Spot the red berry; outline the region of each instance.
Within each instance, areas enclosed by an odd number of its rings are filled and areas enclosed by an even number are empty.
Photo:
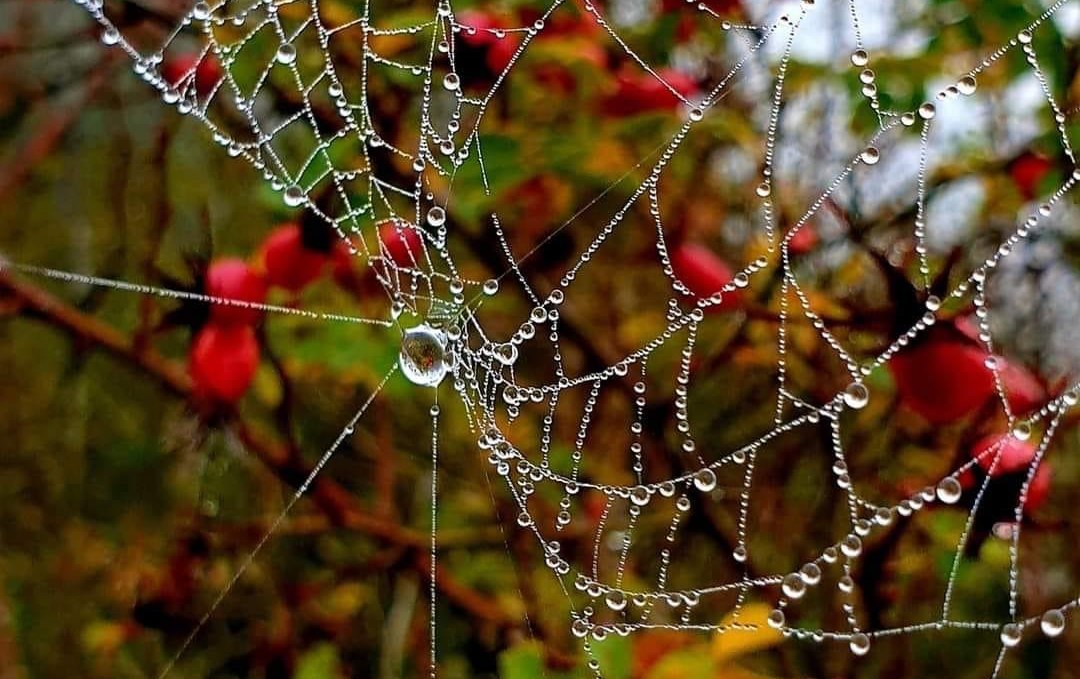
[[[204,290],[209,296],[231,300],[261,304],[265,301],[267,286],[263,278],[241,259],[227,258],[213,261],[206,272]],[[222,324],[253,324],[258,322],[262,311],[228,304],[211,304],[211,321]]]
[[[1010,407],[1014,413],[1021,414],[1030,413],[1045,403],[1047,399],[1047,394],[1041,382],[1028,369],[998,357],[999,372]]]
[[[789,253],[797,255],[805,254],[814,250],[818,245],[820,238],[813,223],[806,223],[794,234],[788,242]]]
[[[357,260],[357,256],[346,242],[339,240],[334,243],[331,252],[331,275],[334,281],[340,286],[347,289],[353,288],[357,282],[355,264]]]
[[[384,256],[388,258],[399,268],[416,268],[423,260],[423,246],[421,237],[416,228],[402,220],[394,219],[389,219],[382,222],[379,227],[379,238],[382,245]]]
[[[1020,440],[1010,435],[994,434],[982,438],[972,446],[971,455],[983,470],[989,472],[993,465],[992,476],[997,476],[1026,470],[1035,456],[1036,452],[1035,446],[1028,442]],[[997,458],[997,465],[993,464]]]
[[[328,259],[328,254],[308,249],[304,246],[300,227],[295,224],[286,224],[275,229],[268,237],[262,246],[262,256],[268,282],[272,285],[284,288],[293,292],[298,292],[319,277]]]
[[[226,325],[210,324],[203,327],[196,335],[189,355],[189,372],[195,383],[196,393],[221,402],[234,403],[242,397],[252,382],[259,362],[260,348],[253,329],[246,325]]]
[[[651,112],[675,111],[682,102],[671,90],[673,89],[687,99],[698,93],[697,83],[687,75],[673,69],[658,69],[657,73],[667,84],[661,82],[649,72],[622,69],[616,76],[616,91],[605,100],[604,109],[608,115],[618,117],[631,116]]]
[[[163,78],[174,88],[183,86],[185,81],[194,71],[194,83],[196,93],[199,99],[204,99],[212,93],[224,76],[224,72],[218,59],[212,54],[201,55],[197,53],[186,52],[170,56],[163,64],[161,70]]]
[[[1052,472],[1050,467],[1046,461],[1042,461],[1033,478],[1029,486],[1024,509],[1025,513],[1031,514],[1039,509],[1046,501],[1050,492],[1052,477]]]
[[[675,274],[697,298],[707,298],[718,292],[733,279],[732,270],[726,263],[710,250],[698,244],[683,244],[672,251],[670,257]],[[740,296],[738,291],[724,293],[722,302],[718,306],[710,307],[711,311],[726,311],[738,306]]]
[[[1029,200],[1035,197],[1038,193],[1039,184],[1052,168],[1051,160],[1042,155],[1031,152],[1026,152],[1014,160],[1009,167],[1009,172],[1015,185],[1023,198]]]
[[[987,354],[979,348],[957,340],[932,338],[900,352],[889,363],[902,404],[936,424],[950,422],[969,414],[981,406],[995,391],[993,378],[985,363]]]

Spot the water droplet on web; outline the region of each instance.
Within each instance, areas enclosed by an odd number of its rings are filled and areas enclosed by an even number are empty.
[[[715,474],[711,469],[706,468],[700,470],[694,475],[693,482],[696,488],[703,492],[710,492],[715,488],[717,480]]]
[[[114,27],[108,27],[101,35],[101,42],[106,45],[111,46],[117,44],[120,40],[120,32]]]
[[[202,21],[208,18],[210,14],[210,6],[205,2],[200,1],[195,4],[192,9],[192,17],[196,20]]]
[[[1022,638],[1022,629],[1017,623],[1010,623],[1003,626],[1000,633],[1000,640],[1005,647],[1010,648],[1017,646],[1020,642]]]
[[[1012,437],[1020,441],[1027,441],[1031,436],[1032,432],[1031,425],[1027,422],[1022,421],[1015,424],[1012,430]]]
[[[460,86],[460,77],[455,73],[447,73],[443,79],[443,86],[446,90],[453,91],[457,90]]]
[[[929,102],[925,102],[918,107],[918,114],[922,119],[927,120],[933,119],[936,114],[936,109],[935,105]]]
[[[757,195],[762,198],[767,197],[771,194],[771,187],[769,182],[761,182],[756,189]]]
[[[774,609],[768,614],[767,621],[769,626],[775,629],[779,629],[784,626],[786,619],[784,612],[779,609]]]
[[[880,159],[880,152],[876,147],[870,146],[865,149],[860,155],[862,162],[868,165],[874,165],[878,163]]]
[[[620,611],[626,608],[627,601],[624,593],[618,590],[610,590],[605,598],[605,602],[608,608],[614,611]]]
[[[428,224],[434,227],[442,226],[446,220],[446,214],[444,209],[439,206],[434,206],[429,209],[426,217]]]
[[[851,559],[859,556],[862,550],[862,541],[858,536],[849,534],[841,541],[840,546],[842,552]]]
[[[941,480],[936,489],[936,495],[943,503],[950,504],[954,504],[960,499],[963,489],[961,484],[956,477],[950,476]]]
[[[306,199],[303,189],[297,185],[291,185],[285,189],[283,196],[284,203],[290,207],[297,207],[304,203]]]
[[[449,370],[447,358],[447,341],[445,333],[426,324],[421,324],[405,331],[401,344],[399,363],[403,373],[409,381],[421,386],[431,387],[438,386]]]
[[[1022,44],[1030,44],[1032,41],[1032,34],[1026,30],[1022,30],[1017,35],[1017,40]]]
[[[853,65],[860,67],[866,66],[869,61],[869,56],[867,52],[861,48],[852,53],[850,58]]]
[[[704,115],[704,111],[699,108],[693,108],[689,111],[688,118],[693,122],[698,122],[702,120]]]
[[[1041,617],[1040,622],[1040,627],[1043,633],[1049,637],[1057,637],[1063,632],[1066,622],[1064,614],[1060,609],[1047,610]]]
[[[637,486],[630,490],[630,499],[632,503],[638,506],[644,506],[648,504],[652,495],[645,486]]]
[[[518,357],[518,351],[515,345],[511,343],[504,343],[496,346],[494,349],[495,358],[503,365],[511,365],[515,363]]]
[[[977,87],[976,79],[972,76],[966,76],[958,82],[956,86],[959,92],[964,95],[971,95],[976,91]]]
[[[856,409],[861,409],[867,405],[869,398],[869,392],[866,386],[860,382],[853,382],[844,390],[843,397],[843,401],[849,408]]]
[[[807,585],[815,585],[819,583],[822,575],[820,567],[815,563],[806,563],[800,571],[800,576]]]
[[[784,595],[792,599],[799,599],[805,594],[806,588],[806,583],[802,577],[796,573],[791,573],[784,577],[782,584],[782,590]]]
[[[741,546],[737,546],[733,551],[732,555],[735,561],[740,563],[744,563],[747,558],[747,550]]]
[[[483,283],[482,290],[484,294],[490,296],[494,295],[498,292],[499,288],[499,284],[498,280],[494,279],[488,279]]]
[[[870,651],[871,643],[869,636],[864,633],[855,633],[849,641],[849,647],[852,653],[857,656],[864,656]]]
[[[297,49],[290,43],[282,43],[278,48],[275,55],[276,60],[283,65],[289,65],[295,63],[297,56]]]

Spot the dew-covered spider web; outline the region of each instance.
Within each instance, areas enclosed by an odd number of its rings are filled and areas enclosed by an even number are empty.
[[[577,640],[597,677],[606,672],[594,649],[604,638],[660,629],[728,633],[768,624],[796,644],[836,645],[862,657],[887,638],[925,635],[944,644],[958,630],[999,639],[992,677],[1022,640],[1061,635],[1079,602],[1075,594],[1035,611],[1023,602],[1025,502],[1061,431],[1075,420],[1080,384],[1068,359],[1056,367],[1061,383],[1033,408],[1016,409],[1000,355],[993,290],[1033,242],[1077,219],[1070,195],[1080,178],[1069,136],[1071,116],[1041,63],[1059,33],[1053,23],[1077,3],[1057,0],[1030,14],[1021,30],[985,47],[981,60],[931,74],[937,88],[901,110],[863,37],[879,8],[865,0],[747,3],[751,21],[736,23],[707,3],[676,7],[726,39],[725,52],[695,57],[723,62],[722,74],[691,94],[621,31],[616,9],[632,13],[637,4],[556,1],[523,25],[473,26],[453,1],[421,5],[385,24],[383,3],[364,0],[347,12],[311,0],[145,1],[137,4],[75,0],[100,24],[103,44],[128,56],[135,74],[181,115],[200,121],[227,155],[252,165],[286,207],[328,226],[385,291],[385,315],[370,318],[268,305],[259,308],[325,322],[362,322],[401,335],[401,358],[383,380],[407,378],[431,403],[431,518],[430,673],[435,678],[440,663],[435,584],[440,492],[453,481],[440,477],[439,419],[464,416],[495,493],[513,501],[516,530],[535,539],[535,551],[562,592],[566,635]],[[478,230],[458,226],[456,196],[489,193],[512,168],[490,159],[488,117],[514,118],[506,97],[520,63],[554,25],[578,22],[679,110],[664,143],[637,158],[623,158],[616,181],[576,207],[569,219],[522,237],[524,217],[491,211]],[[946,265],[934,252],[954,215],[931,209],[929,176],[952,156],[970,152],[938,132],[943,122],[987,115],[994,102],[980,85],[1006,75],[1030,81],[1031,113],[1051,129],[1069,166],[1060,183],[1032,201],[996,244]],[[862,434],[892,414],[877,377],[960,313],[971,312],[970,341],[985,352],[996,395],[984,415],[1004,422],[1001,440],[977,456],[951,460],[899,496],[860,460],[867,447],[902,444]],[[671,174],[676,158],[710,143],[706,127],[715,116],[739,116],[763,137],[747,202],[747,230],[762,246],[722,284],[703,294],[676,260],[669,192],[684,192],[695,178]],[[864,245],[882,255],[870,268],[910,258],[910,304],[884,323],[887,342],[874,342],[814,290],[830,276],[838,254],[793,245],[822,223],[851,224],[855,213],[894,215],[893,227]],[[939,507],[963,507],[937,615],[924,619],[894,615],[867,615],[861,590],[886,575],[867,552]],[[1034,446],[1004,517],[994,522],[993,534],[1008,544],[995,613],[976,619],[955,615],[967,546],[981,530],[980,512],[1007,447],[1017,440]],[[837,144],[845,152],[822,155],[813,176],[791,174],[816,152],[793,141],[831,120],[796,102],[816,73],[793,63],[807,41],[841,66],[872,132]],[[714,349],[732,329],[732,303],[764,294],[770,322],[754,341],[769,347],[768,361]],[[806,527],[769,522],[778,505],[826,498],[836,513],[817,517],[829,538],[776,558],[776,546]],[[585,309],[578,300],[599,290],[614,297],[632,293],[647,320],[610,342],[614,320],[602,309]],[[157,295],[246,304],[9,262],[12,271]],[[265,542],[363,416],[372,395],[322,458],[258,546]],[[179,77],[163,74],[163,64],[180,51],[199,55]],[[735,90],[754,94],[756,111],[728,111],[725,100]],[[573,232],[571,252],[554,267],[536,263]],[[740,401],[751,415],[737,425],[722,418],[724,400]],[[802,475],[810,498],[787,496],[784,481]],[[768,602],[767,621],[739,617],[752,602]],[[256,556],[256,547],[203,619],[200,628]],[[584,166],[597,159],[563,148],[564,167]],[[477,60],[478,45],[505,53],[497,67]],[[839,24],[836,41],[821,39],[822,15]],[[487,256],[481,267],[461,245],[468,241]],[[812,366],[799,358],[810,346],[824,358]],[[207,79],[200,66],[219,63],[221,75]],[[197,628],[173,658],[199,642]],[[1061,318],[1075,339],[1077,316]],[[811,196],[793,209],[788,194]],[[583,352],[581,335],[601,338]]]

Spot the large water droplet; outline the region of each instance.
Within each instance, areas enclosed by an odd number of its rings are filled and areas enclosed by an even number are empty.
[[[431,387],[438,386],[449,370],[447,358],[447,339],[444,332],[425,324],[421,324],[405,331],[401,344],[399,364],[406,378],[417,385]]]
[[[1044,634],[1049,637],[1055,637],[1059,635],[1063,632],[1065,625],[1065,617],[1062,611],[1057,609],[1053,609],[1045,612],[1042,616],[1040,622],[1040,626]]]
[[[693,482],[696,488],[703,492],[710,492],[716,487],[716,478],[715,474],[711,469],[705,468],[697,472],[694,476]]]
[[[447,73],[443,79],[443,85],[445,89],[452,91],[457,90],[460,86],[460,77],[455,73]]]
[[[297,57],[296,47],[289,43],[283,43],[277,49],[275,57],[278,62],[282,64],[287,65],[294,63]]]
[[[843,394],[843,401],[849,408],[856,409],[861,409],[868,403],[869,397],[869,392],[866,386],[859,382],[852,382],[845,390]]]
[[[306,198],[303,189],[297,185],[291,185],[284,190],[283,199],[286,205],[290,207],[297,207],[304,203]]]
[[[856,633],[851,638],[849,642],[849,648],[854,655],[863,656],[869,652],[871,644],[870,639],[865,633]]]
[[[880,159],[880,151],[875,147],[871,146],[868,147],[861,153],[860,158],[865,165],[876,165]]]
[[[867,65],[869,61],[869,55],[865,50],[859,49],[852,53],[850,58],[853,65],[861,67]]]
[[[792,599],[800,599],[804,594],[806,590],[806,584],[803,578],[798,573],[791,573],[784,577],[782,584],[782,590],[784,595]]]
[[[446,214],[444,209],[439,206],[434,206],[429,209],[426,217],[428,224],[434,227],[442,226],[446,220]]]
[[[950,476],[941,480],[936,489],[936,495],[943,503],[950,504],[954,504],[960,499],[962,492],[962,485],[956,477]]]
[[[786,621],[786,617],[783,611],[779,609],[774,609],[768,614],[767,621],[770,627],[775,629],[779,629],[783,627]]]
[[[1020,643],[1022,636],[1022,629],[1018,624],[1010,623],[1002,627],[1000,635],[1000,640],[1005,647],[1011,648],[1016,646]]]

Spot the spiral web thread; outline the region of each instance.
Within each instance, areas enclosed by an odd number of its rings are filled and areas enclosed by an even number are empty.
[[[633,50],[599,8],[586,2],[581,20],[596,22],[617,47],[685,104],[685,121],[666,145],[634,167],[647,170],[619,211],[615,211],[550,292],[538,292],[518,265],[538,248],[515,256],[497,214],[492,216],[490,234],[510,263],[505,273],[484,282],[461,277],[450,252],[447,210],[457,170],[478,162],[485,185],[488,179],[479,132],[489,105],[520,57],[565,2],[558,0],[531,26],[483,30],[458,23],[451,2],[438,2],[425,22],[386,27],[366,0],[356,19],[336,24],[316,1],[195,2],[184,14],[170,14],[176,3],[147,3],[154,27],[127,30],[99,0],[75,0],[101,24],[103,42],[129,54],[136,74],[161,93],[162,101],[205,124],[229,155],[249,161],[290,207],[311,211],[327,223],[373,271],[387,293],[394,321],[417,318],[445,327],[453,358],[449,377],[483,449],[520,510],[518,525],[535,536],[568,601],[571,633],[580,639],[598,677],[603,669],[592,653],[594,639],[652,628],[716,630],[755,626],[739,622],[738,611],[756,594],[780,593],[768,623],[801,640],[846,642],[854,655],[865,655],[876,638],[952,628],[984,630],[1001,635],[1002,646],[993,673],[1030,626],[1055,637],[1080,600],[1069,600],[1037,617],[1021,618],[1019,602],[1020,521],[1027,492],[1064,417],[1077,404],[1080,385],[1072,385],[1024,419],[1012,412],[997,364],[991,361],[1000,406],[1016,439],[1038,439],[1016,506],[1009,561],[1009,615],[1005,620],[956,620],[949,615],[960,558],[990,476],[983,482],[960,538],[939,619],[893,628],[867,630],[855,611],[853,572],[863,551],[863,540],[897,520],[938,504],[954,504],[961,494],[959,477],[978,463],[973,458],[940,481],[894,504],[875,504],[861,495],[851,478],[842,434],[846,412],[861,410],[874,395],[863,380],[933,326],[943,308],[963,302],[975,305],[980,339],[989,355],[995,352],[985,291],[996,267],[1041,228],[1080,179],[1074,171],[979,265],[942,298],[927,297],[925,314],[878,356],[864,361],[832,332],[807,293],[794,267],[790,243],[851,176],[879,162],[881,147],[910,127],[920,132],[915,235],[923,287],[930,287],[925,227],[927,160],[938,106],[959,106],[976,91],[978,77],[1011,52],[1021,50],[1051,110],[1064,154],[1076,164],[1062,112],[1039,64],[1032,36],[1069,1],[1058,0],[1009,41],[914,111],[883,111],[873,74],[863,78],[863,94],[880,127],[785,233],[780,233],[772,199],[776,141],[793,43],[807,16],[825,3],[804,2],[758,26],[732,26],[701,4],[696,10],[715,18],[715,27],[739,37],[742,53],[712,90],[692,102]],[[655,585],[644,589],[623,582],[637,523],[646,510],[667,516],[666,543],[673,543],[693,503],[708,503],[722,473],[740,477],[733,561],[742,564],[752,559],[746,534],[754,510],[754,465],[772,441],[798,427],[827,427],[834,457],[831,473],[849,508],[847,533],[796,570],[678,589],[666,587],[673,564],[668,548],[659,550]],[[697,299],[675,273],[669,256],[660,206],[661,176],[685,139],[765,51],[778,45],[781,53],[775,67],[764,148],[759,227],[770,242],[770,256],[752,261],[713,297]],[[696,339],[709,311],[760,276],[778,272],[781,278],[775,418],[771,429],[743,446],[706,458],[694,437],[687,406]],[[648,201],[655,224],[658,261],[671,289],[665,330],[619,361],[585,375],[568,375],[560,351],[560,308],[574,292],[574,282],[626,221],[626,213],[637,201]],[[590,454],[604,456],[603,444],[588,439],[604,391],[631,379],[631,484],[599,483],[582,474]],[[808,322],[850,374],[850,385],[822,403],[813,403],[788,389],[787,340],[793,319]],[[674,391],[678,437],[686,470],[663,480],[646,479],[643,426],[650,391],[659,379]],[[415,80],[421,97],[416,148],[399,149],[379,135],[370,90],[386,72]],[[454,59],[459,37],[480,30],[520,42],[509,64],[480,97],[466,93]],[[506,283],[519,285],[535,307],[507,341],[491,340],[477,310]],[[574,564],[562,555],[559,534],[575,525],[575,499],[589,492],[604,498],[590,563]],[[798,623],[798,600],[823,585],[825,571],[834,571],[847,624],[834,629],[804,628]],[[191,46],[224,65],[224,77],[208,92],[200,91],[195,68],[178,82],[166,82],[160,69],[169,51]],[[560,468],[550,456],[554,421],[572,395],[583,403],[569,468]],[[549,380],[528,384],[518,378],[517,357],[528,346],[545,345],[552,356]],[[410,262],[396,261],[386,250],[377,229],[387,223],[420,236],[419,252],[409,250]],[[402,63],[378,53],[379,40],[401,36],[428,46],[425,63]],[[539,441],[519,441],[507,432],[515,419],[537,407],[543,423]],[[733,595],[733,622],[720,624],[694,615],[704,600]],[[651,357],[671,342],[682,346],[676,372],[663,378],[646,370]],[[561,511],[552,518],[534,516],[529,500],[542,485],[559,489]],[[851,1],[849,16],[856,43],[850,62],[863,70],[871,60],[863,45],[859,3]],[[601,568],[600,550],[607,526],[621,526],[622,542],[614,567]],[[385,171],[377,156],[397,156],[412,163],[412,172]],[[258,63],[256,81],[242,83],[233,72],[237,62]],[[432,555],[435,549],[436,476],[432,468]],[[63,278],[74,274],[22,267],[21,271]],[[986,452],[991,473],[999,461],[1001,445]],[[436,665],[434,597],[432,601],[432,674]],[[438,462],[438,436],[433,432],[432,464]],[[138,293],[171,293],[125,284]],[[433,177],[452,188],[441,193]],[[81,282],[112,284],[82,276]],[[294,112],[281,114],[280,100]]]

